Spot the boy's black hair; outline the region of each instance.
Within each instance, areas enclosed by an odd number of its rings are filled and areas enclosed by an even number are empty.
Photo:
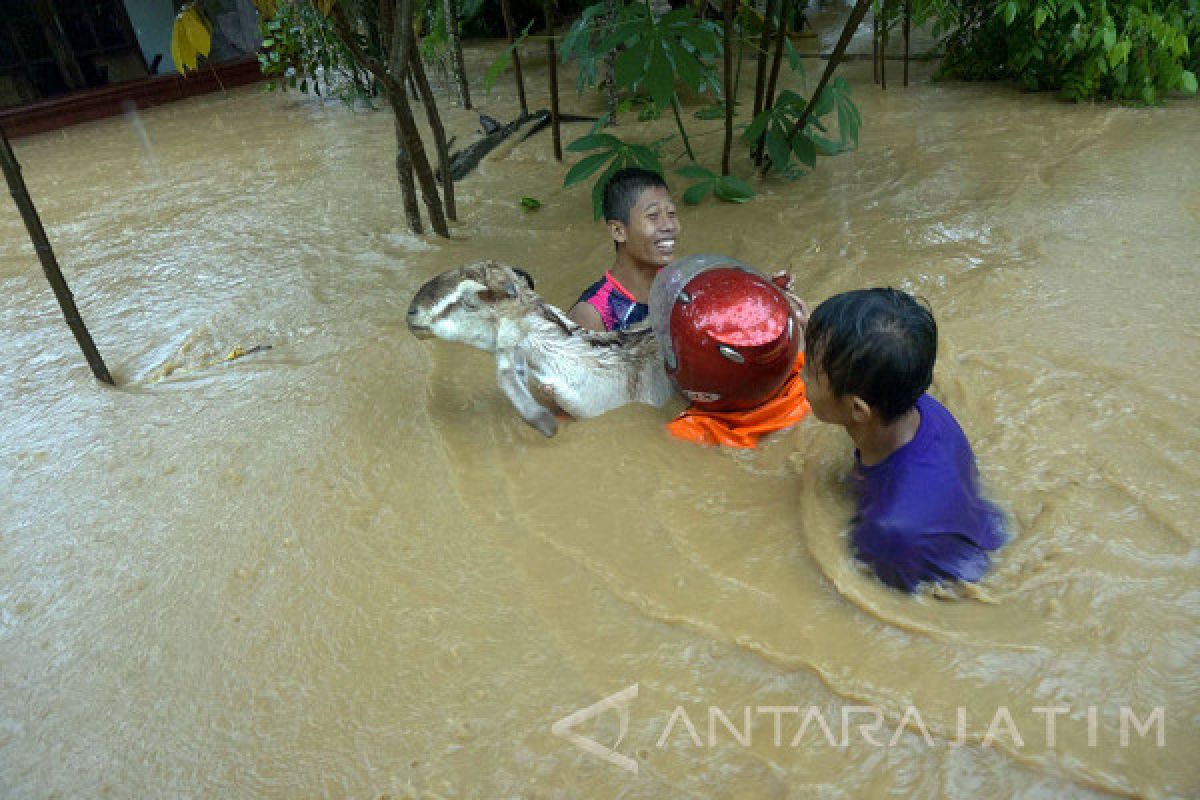
[[[879,414],[884,423],[889,423],[912,408],[931,383],[937,348],[937,326],[930,309],[907,293],[892,288],[872,288],[838,294],[821,303],[812,314],[806,327],[806,361],[815,369],[825,374],[834,394],[838,396],[853,394],[860,397]]]
[[[637,167],[626,167],[615,172],[605,185],[602,207],[605,221],[618,221],[629,225],[631,210],[644,190],[651,188],[670,189],[661,175],[653,171]]]

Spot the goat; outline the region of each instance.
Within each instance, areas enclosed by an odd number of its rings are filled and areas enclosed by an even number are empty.
[[[590,331],[569,320],[557,307],[544,303],[534,291],[533,279],[524,271],[489,259],[445,272],[426,282],[414,296],[407,313],[408,329],[419,338],[435,338],[459,342],[495,354],[498,384],[523,419],[548,438],[556,434],[558,425],[554,413],[536,400],[528,387],[529,380],[549,390],[558,406],[574,418],[588,418],[636,401],[661,408],[674,393],[654,334],[649,327],[625,331],[603,333]]]

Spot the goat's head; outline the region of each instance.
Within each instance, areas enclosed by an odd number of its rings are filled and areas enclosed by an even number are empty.
[[[462,343],[489,351],[494,351],[505,344],[504,336],[514,330],[536,296],[532,277],[523,270],[494,261],[482,261],[442,273],[425,283],[414,296],[407,313],[407,324],[410,331],[420,338],[434,337]]]

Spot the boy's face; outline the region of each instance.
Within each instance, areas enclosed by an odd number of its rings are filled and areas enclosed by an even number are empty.
[[[870,416],[870,407],[860,398],[854,395],[837,395],[830,386],[828,376],[813,364],[813,357],[806,353],[805,362],[801,372],[801,378],[804,383],[806,396],[814,416],[822,422],[846,426],[850,424],[862,422]]]
[[[623,247],[628,258],[638,265],[662,267],[672,260],[678,235],[681,228],[670,193],[664,188],[655,187],[643,190],[630,211],[628,225],[616,219],[608,221],[610,232],[619,249]]]

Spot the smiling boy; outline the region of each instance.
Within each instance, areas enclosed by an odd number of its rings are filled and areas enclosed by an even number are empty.
[[[586,289],[567,316],[582,327],[597,331],[622,330],[644,320],[648,313],[647,301],[650,289],[658,270],[672,260],[680,227],[675,206],[666,183],[660,175],[641,168],[626,168],[614,173],[606,185],[603,200],[603,210],[608,228],[616,249],[614,264],[600,279]]]

